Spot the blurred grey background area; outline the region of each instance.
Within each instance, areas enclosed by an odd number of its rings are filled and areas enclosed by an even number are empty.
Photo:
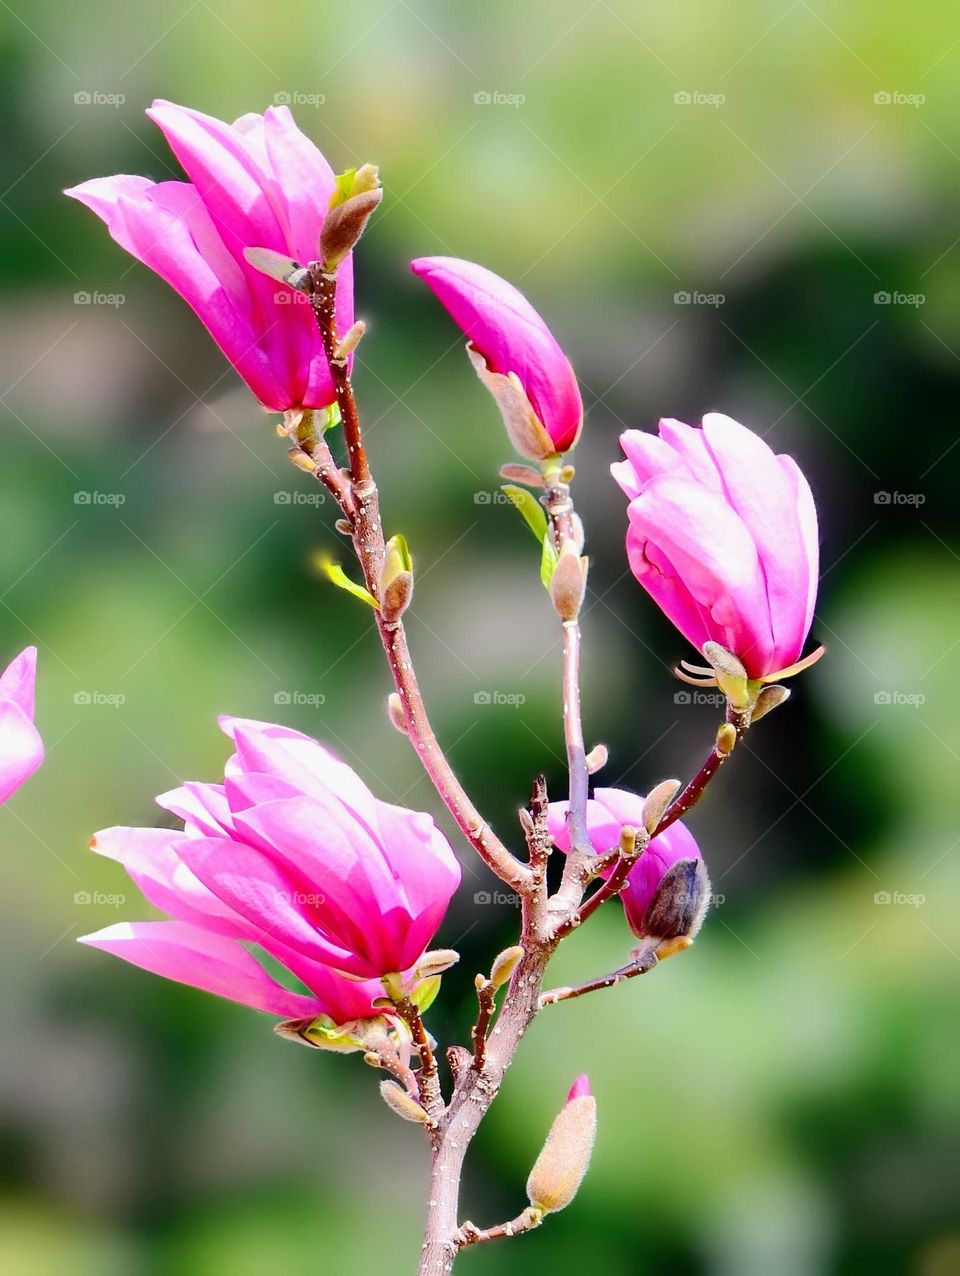
[[[142,974],[74,943],[79,934],[151,913],[117,867],[85,849],[95,829],[157,820],[153,796],[185,778],[216,779],[228,750],[215,719],[223,711],[281,721],[323,737],[386,798],[442,813],[409,748],[384,719],[387,674],[365,609],[320,580],[311,564],[318,549],[346,560],[331,508],[288,463],[272,427],[184,305],[60,190],[90,176],[119,172],[175,177],[178,167],[142,110],[160,95],[227,118],[285,101],[337,170],[366,159],[380,163],[387,193],[357,260],[357,309],[369,324],[355,376],[389,531],[408,535],[419,573],[409,633],[437,730],[477,802],[506,835],[537,771],[563,793],[558,640],[530,537],[498,493],[497,467],[510,458],[496,413],[468,366],[457,331],[406,265],[414,256],[445,252],[480,261],[517,283],[546,317],[581,376],[587,413],[576,484],[592,562],[583,683],[587,736],[611,747],[603,782],[639,789],[697,768],[719,714],[669,677],[669,664],[690,653],[626,570],[624,501],[607,473],[623,429],[720,409],[757,428],[809,474],[821,515],[823,583],[814,634],[829,654],[758,729],[689,822],[711,867],[717,903],[694,950],[643,980],[556,1008],[535,1023],[469,1161],[462,1216],[492,1225],[520,1209],[527,1170],[573,1077],[589,1072],[601,1114],[595,1161],[577,1202],[532,1237],[465,1255],[463,1271],[726,1276],[944,1276],[957,1271],[957,708],[960,619],[956,505],[960,315],[958,12],[948,3],[748,3],[498,0],[476,8],[417,2],[132,5],[10,0],[0,6],[4,146],[0,158],[0,655],[40,645],[39,725],[49,748],[46,766],[1,812],[4,1035],[0,1267],[22,1274],[240,1276],[271,1270],[414,1270],[425,1186],[422,1140],[382,1109],[373,1075],[355,1059],[320,1056],[274,1038],[267,1018]],[[517,934],[513,906],[457,839],[466,875],[439,939],[463,953],[429,1019],[443,1041],[468,1033],[474,973]],[[584,979],[621,963],[632,938],[611,908],[560,951],[555,981]]]

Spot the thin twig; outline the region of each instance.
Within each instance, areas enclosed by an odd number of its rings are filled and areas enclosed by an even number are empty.
[[[511,1221],[489,1228],[481,1229],[471,1222],[467,1221],[460,1228],[456,1237],[456,1244],[460,1248],[522,1234],[533,1230],[543,1222],[543,1212],[529,1205],[521,1214]]]
[[[444,1112],[444,1104],[440,1091],[436,1060],[423,1021],[419,1007],[410,998],[402,997],[394,1002],[397,1013],[409,1027],[414,1045],[418,1052],[421,1064],[418,1080],[421,1101],[428,1114],[436,1121]]]
[[[492,981],[478,974],[476,985],[479,1009],[476,1022],[470,1032],[474,1047],[473,1068],[480,1073],[486,1064],[486,1048],[489,1029],[495,1009],[496,990]]]
[[[551,989],[541,994],[540,1001],[541,1008],[584,995],[591,992],[610,987],[650,971],[659,962],[654,946],[643,946],[633,961],[608,974],[575,986],[567,986]]]

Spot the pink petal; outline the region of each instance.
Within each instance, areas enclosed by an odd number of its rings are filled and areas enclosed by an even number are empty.
[[[289,1018],[314,1017],[325,1012],[318,999],[289,991],[273,980],[252,956],[235,940],[212,934],[198,927],[177,921],[117,923],[94,934],[82,937],[79,942],[113,954],[142,969],[273,1015]]]
[[[0,699],[0,803],[4,803],[39,767],[44,757],[44,747],[40,736],[33,723],[19,703],[14,700]]]
[[[803,624],[808,595],[808,562],[796,509],[794,489],[776,455],[759,436],[725,415],[713,413],[703,417],[703,435],[722,477],[724,492],[754,540],[763,570],[775,647],[772,669],[791,664],[800,656],[806,631]]]
[[[187,838],[179,849],[183,861],[210,891],[266,937],[273,937],[313,960],[332,965],[339,970],[365,978],[375,977],[384,972],[370,968],[368,960],[320,933],[320,906],[324,907],[327,917],[335,916],[334,911],[326,902],[325,884],[312,881],[263,851],[243,843],[214,839]],[[349,930],[349,919],[337,917],[344,930]],[[361,936],[356,935],[356,947],[360,947]]]
[[[294,392],[288,389],[268,351],[262,347],[254,325],[249,286],[242,269],[228,251],[197,192],[190,184],[174,182],[155,184],[139,178],[124,176],[91,180],[66,192],[95,211],[106,223],[114,240],[156,272],[184,298],[207,328],[221,350],[265,407],[282,410],[298,402]]]
[[[778,455],[778,460],[790,484],[804,552],[806,576],[806,594],[803,612],[802,633],[798,650],[802,650],[812,622],[817,597],[819,574],[819,532],[817,515],[813,496],[808,482],[794,459],[787,455]]]
[[[35,690],[37,659],[37,648],[29,645],[10,663],[0,677],[0,700],[11,700],[17,704],[32,722],[35,712]]]
[[[628,509],[631,526],[643,540],[649,541],[663,553],[694,600],[708,610],[715,630],[711,636],[737,655],[754,678],[770,670],[774,644],[771,632],[766,583],[755,542],[740,517],[723,499],[690,480],[669,474],[653,479]]]
[[[117,826],[98,832],[90,844],[93,851],[121,863],[149,903],[172,917],[229,936],[255,939],[259,932],[202,884],[178,854],[178,849],[192,838],[189,834],[174,830],[123,827]]]

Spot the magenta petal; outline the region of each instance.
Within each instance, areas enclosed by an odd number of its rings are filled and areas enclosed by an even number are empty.
[[[486,268],[460,259],[440,256],[415,259],[410,265],[414,273],[423,278],[471,342],[485,358],[491,371],[503,374],[516,373],[537,416],[559,452],[568,451],[576,443],[582,423],[583,410],[579,389],[572,367],[541,316],[517,289]]]
[[[273,724],[224,716],[220,721],[221,729],[237,744],[236,767],[244,772],[277,774],[309,794],[314,793],[326,800],[332,791],[376,836],[377,830],[376,802],[369,789],[352,769],[314,739],[294,730]]]
[[[279,411],[294,405],[295,399],[286,388],[266,350],[259,343],[244,272],[226,248],[201,199],[192,185],[175,182],[154,184],[138,178],[122,177],[92,180],[65,192],[88,206],[106,222],[113,238],[171,285],[193,309],[216,342],[263,405]]]
[[[209,890],[254,927],[258,936],[273,937],[313,960],[332,965],[337,969],[366,979],[385,972],[372,969],[364,956],[350,951],[320,932],[318,908],[325,903],[324,884],[314,882],[262,851],[240,842],[212,839],[188,838],[179,849],[183,861]]]
[[[774,668],[785,667],[799,658],[805,636],[804,619],[808,596],[807,558],[794,498],[794,488],[775,454],[760,437],[728,417],[710,413],[703,418],[703,436],[721,474],[726,496],[754,540],[763,570],[772,629],[775,640]]]
[[[631,526],[639,536],[654,543],[663,552],[692,598],[708,611],[716,631],[716,639],[741,659],[752,677],[768,672],[774,648],[765,580],[757,548],[740,516],[721,498],[700,485],[671,473],[652,480],[628,509]]]
[[[314,1017],[325,1012],[321,1002],[316,999],[289,991],[274,981],[252,956],[235,940],[212,934],[198,927],[177,921],[117,923],[78,941],[113,954],[145,970],[267,1013],[288,1018]]]

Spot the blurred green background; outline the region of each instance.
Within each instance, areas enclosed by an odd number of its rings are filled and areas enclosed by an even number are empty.
[[[354,1059],[320,1056],[274,1039],[267,1018],[148,976],[73,943],[78,934],[150,913],[118,869],[85,849],[96,828],[156,820],[152,796],[183,778],[216,778],[228,749],[214,721],[220,711],[280,720],[328,739],[385,797],[438,810],[405,742],[384,723],[386,675],[365,609],[315,578],[311,554],[337,546],[332,510],[285,460],[283,445],[184,305],[59,191],[93,174],[177,172],[143,107],[162,95],[228,118],[284,100],[337,168],[377,160],[388,192],[358,260],[358,312],[370,321],[356,376],[388,527],[409,535],[420,573],[410,634],[440,737],[492,823],[507,833],[538,769],[562,792],[557,633],[521,521],[492,496],[507,449],[495,411],[468,367],[455,329],[406,267],[414,255],[448,252],[481,261],[520,284],[548,319],[581,375],[588,414],[576,481],[593,561],[583,677],[587,735],[612,749],[603,781],[642,788],[699,765],[719,713],[687,699],[666,668],[688,651],[624,569],[624,502],[608,475],[621,429],[721,409],[762,430],[809,473],[820,506],[824,579],[814,635],[830,648],[689,820],[710,864],[719,901],[693,951],[644,980],[555,1009],[537,1021],[469,1160],[462,1215],[490,1225],[520,1209],[526,1172],[573,1076],[589,1071],[601,1113],[596,1159],[577,1203],[530,1238],[465,1254],[464,1273],[701,1273],[719,1276],[958,1272],[957,799],[960,594],[956,554],[960,316],[958,16],[950,3],[691,3],[561,0],[458,6],[422,2],[82,4],[11,0],[0,7],[2,314],[0,321],[0,632],[5,660],[31,640],[41,647],[39,714],[48,764],[0,813],[4,868],[3,1271],[12,1273],[243,1275],[275,1270],[412,1272],[419,1246],[426,1157],[419,1137],[384,1111],[371,1073]],[[515,935],[516,913],[464,850],[465,882],[439,939],[464,953],[429,1021],[443,1041],[467,1033],[473,973]],[[631,938],[614,908],[568,942],[553,972],[559,982],[597,975],[622,961]]]

